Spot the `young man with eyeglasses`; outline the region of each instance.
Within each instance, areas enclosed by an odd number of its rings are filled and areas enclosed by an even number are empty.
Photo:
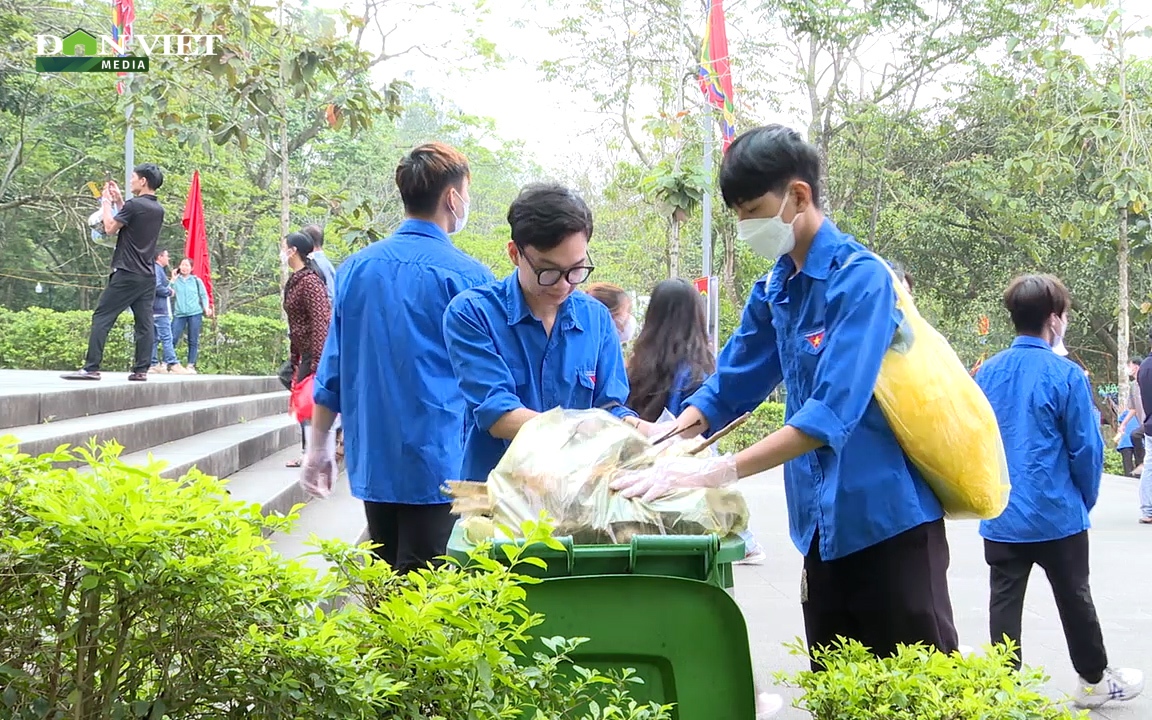
[[[557,185],[534,185],[524,188],[511,206],[507,215],[512,234],[507,250],[516,270],[504,280],[460,293],[448,306],[444,319],[444,336],[452,366],[467,405],[463,480],[485,481],[521,427],[534,416],[559,406],[568,409],[604,408],[633,425],[648,427],[624,405],[630,391],[615,323],[605,305],[577,289],[595,269],[587,248],[593,231],[592,215],[584,201],[570,190]]]

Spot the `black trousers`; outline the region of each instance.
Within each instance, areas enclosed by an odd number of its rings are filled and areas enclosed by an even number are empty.
[[[438,564],[438,558],[444,555],[456,518],[451,512],[451,504],[419,505],[369,502],[364,501],[365,509],[371,541],[380,546],[375,549],[376,556],[391,565],[398,574],[405,574],[415,569]]]
[[[1123,471],[1125,475],[1131,475],[1138,463],[1135,462],[1134,455],[1134,448],[1124,448],[1118,450],[1122,460]]]
[[[951,653],[959,646],[948,589],[947,576],[950,556],[943,519],[918,526],[887,540],[842,558],[825,562],[819,557],[817,536],[805,558],[801,592],[807,641],[810,648],[830,645],[840,636],[859,641],[880,656],[893,655],[899,644],[923,643]],[[813,661],[812,670],[824,669]]]
[[[985,540],[985,557],[990,569],[990,633],[992,642],[1001,642],[1005,635],[1020,647],[1023,608],[1028,580],[1034,564],[1043,568],[1051,585],[1073,666],[1080,676],[1089,683],[1099,683],[1108,664],[1102,633],[1089,586],[1089,534],[1085,531],[1060,540],[1035,543],[1002,543]],[[1022,663],[1022,652],[1018,652],[1017,667]]]
[[[88,371],[99,371],[107,338],[119,315],[128,309],[132,310],[134,321],[135,354],[132,371],[139,373],[148,372],[155,343],[154,338],[153,304],[156,288],[154,275],[144,275],[118,270],[113,272],[98,301],[93,317],[84,369]]]
[[[1142,428],[1136,428],[1130,435],[1133,445],[1133,459],[1136,467],[1143,464],[1145,459],[1144,433]]]

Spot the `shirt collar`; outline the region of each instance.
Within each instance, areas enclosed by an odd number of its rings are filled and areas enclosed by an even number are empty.
[[[1048,350],[1052,349],[1050,344],[1042,338],[1031,336],[1017,336],[1010,346],[1014,348],[1020,347],[1035,348],[1039,348]]]
[[[512,326],[528,318],[535,319],[525,298],[518,277],[518,270],[514,270],[501,282],[504,298],[508,325]],[[584,331],[583,326],[574,310],[574,296],[581,291],[577,290],[564,301],[559,309],[557,317],[557,324],[563,329],[575,328]]]
[[[801,272],[816,280],[827,280],[836,251],[841,243],[842,235],[830,219],[824,218],[812,241]]]
[[[396,230],[396,234],[417,234],[440,240],[447,242],[451,242],[447,234],[442,227],[432,222],[425,220],[413,218],[406,218]]]

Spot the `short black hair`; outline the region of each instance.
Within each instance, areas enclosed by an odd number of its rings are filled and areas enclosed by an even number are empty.
[[[757,198],[769,192],[782,193],[790,182],[800,179],[810,185],[813,205],[820,207],[820,177],[821,163],[818,150],[796,131],[781,125],[773,124],[746,131],[736,138],[724,155],[720,168],[719,181],[723,199],[729,208]]]
[[[556,184],[532,184],[523,188],[510,206],[507,216],[513,242],[521,249],[528,246],[546,252],[556,247],[566,238],[575,233],[583,232],[589,241],[593,233],[593,220],[591,212],[583,199],[566,187]]]
[[[1069,291],[1059,278],[1046,274],[1028,274],[1013,279],[1004,294],[1003,301],[1006,308],[1018,333],[1033,335],[1040,335],[1052,315],[1063,316],[1071,306],[1071,299]]]
[[[150,163],[144,163],[136,166],[133,170],[137,175],[146,181],[149,189],[154,190],[158,190],[163,184],[164,177],[162,171],[156,164]]]
[[[405,209],[408,214],[418,216],[428,216],[435,212],[444,191],[450,187],[461,188],[464,180],[470,177],[470,168],[466,157],[456,149],[442,143],[428,143],[415,148],[400,161],[396,170],[395,179]]]
[[[310,224],[301,228],[301,232],[311,237],[313,241],[313,245],[315,249],[321,249],[324,243],[323,230],[319,224]]]
[[[169,251],[165,248],[160,248],[158,247],[155,253],[155,258],[158,258],[157,259],[162,255],[168,252]]]

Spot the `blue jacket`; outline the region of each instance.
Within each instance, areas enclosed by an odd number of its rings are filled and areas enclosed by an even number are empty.
[[[462,480],[485,481],[511,442],[490,435],[490,427],[504,414],[523,407],[540,413],[554,408],[583,409],[612,406],[609,411],[620,417],[636,415],[624,406],[630,392],[617,330],[607,307],[581,291],[573,292],[560,307],[551,334],[546,333],[541,322],[532,315],[518,280],[517,270],[502,281],[463,292],[452,301],[444,318],[444,333],[455,374],[467,404],[465,451]]]
[[[154,271],[156,287],[153,305],[153,312],[154,316],[169,316],[169,299],[174,293],[171,287],[167,269],[159,264],[154,262]]]
[[[925,523],[944,517],[939,501],[901,449],[873,394],[881,363],[903,315],[895,308],[895,293],[887,266],[858,243],[826,219],[816,234],[802,269],[798,270],[789,255],[780,259],[769,275],[755,283],[745,307],[741,324],[720,353],[717,370],[687,402],[702,411],[713,431],[759,406],[782,380],[787,388],[785,423],[824,443],[823,447],[786,463],[784,473],[791,539],[802,553],[809,553],[818,530],[818,556],[827,561],[855,553]]]
[[[459,479],[464,437],[465,402],[453,374],[443,336],[442,321],[447,304],[460,292],[495,279],[487,268],[455,247],[439,225],[409,218],[388,238],[361,250],[342,263],[336,279],[336,297],[331,324],[315,380],[314,401],[342,415],[347,469],[353,496],[364,501],[424,505],[450,502],[440,491],[444,481]]]
[[[983,538],[1004,543],[1039,542],[1065,538],[1090,528],[1089,513],[1097,501],[1103,468],[1104,445],[1088,379],[1079,365],[1055,354],[1042,338],[1018,336],[1011,347],[985,362],[975,376],[997,416],[1009,467],[1011,490],[1008,506],[998,518],[981,522],[980,531]]]

